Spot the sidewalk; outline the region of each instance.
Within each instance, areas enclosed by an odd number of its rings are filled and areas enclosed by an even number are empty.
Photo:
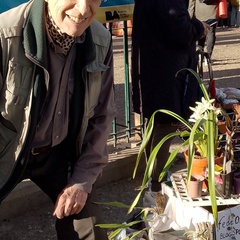
[[[13,192],[5,199],[0,208],[0,240],[41,240],[56,239],[54,227],[54,220],[51,215],[52,211],[52,206],[49,200],[34,184],[29,181],[25,181],[17,186]],[[98,191],[99,201],[118,201],[130,203],[137,194],[137,189],[141,183],[141,176],[133,180],[131,178],[138,150],[138,146],[131,148],[126,148],[111,154],[109,164],[104,170],[103,175],[98,185]],[[213,54],[213,69],[217,87],[231,87],[240,88],[240,29],[227,28],[223,30],[218,29],[216,45]],[[103,208],[104,215],[110,222],[121,223],[127,216],[123,210],[115,209],[108,207]],[[118,44],[114,52],[118,51],[115,58],[115,71],[121,70],[122,73],[117,72],[117,77],[116,82],[122,84],[123,78],[123,67],[118,65],[123,64],[123,58],[120,53],[121,45],[121,38],[113,38]],[[179,162],[174,166],[173,171],[186,167],[184,163]],[[142,161],[141,172],[144,170],[144,161]]]

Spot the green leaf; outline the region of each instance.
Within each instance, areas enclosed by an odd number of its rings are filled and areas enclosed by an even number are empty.
[[[205,86],[202,80],[198,74],[193,70],[189,68],[184,68],[180,70],[176,73],[176,77],[179,73],[179,72],[187,70],[185,71],[188,71],[196,78],[201,89],[204,97],[206,100],[210,100],[210,98]]]
[[[104,229],[111,229],[118,228],[116,229],[121,228],[123,228],[121,229],[129,227],[126,225],[128,224],[117,224],[113,223],[111,224],[96,224],[96,226],[97,226]]]
[[[185,142],[180,145],[180,146],[173,150],[173,151],[170,155],[161,173],[160,173],[158,181],[160,182],[165,175],[166,175],[168,171],[175,159],[181,148],[185,145],[186,145],[186,142]]]
[[[116,202],[94,202],[97,204],[111,206],[121,208],[127,208],[127,210],[130,206],[120,202],[114,201]]]
[[[159,113],[164,113],[169,115],[173,117],[177,120],[183,124],[184,124],[190,131],[192,126],[183,118],[175,113],[171,111],[164,109],[158,109],[160,110],[156,110],[152,115],[149,121],[143,137],[142,141],[137,158],[133,174],[133,178],[135,178],[138,166],[139,166],[139,163],[147,145],[151,137],[154,125],[154,119],[156,114]],[[177,132],[176,136],[180,136],[181,133],[178,133]],[[185,137],[187,132],[188,131],[185,131],[181,134],[186,134]],[[145,183],[146,185],[146,182]]]
[[[115,238],[113,237],[116,237],[122,230],[122,228],[118,228],[120,229],[117,229],[114,231],[110,233],[109,238],[110,240],[113,239]]]
[[[215,116],[213,112],[210,112],[208,115],[208,120],[209,118],[208,125],[208,131],[209,129],[208,136],[208,185],[212,207],[213,217],[214,215],[215,224],[219,223],[218,222],[217,203],[216,199],[215,180],[215,165],[214,146],[214,131],[216,122],[215,121]]]
[[[162,138],[162,139],[155,147],[152,151],[147,162],[146,167],[144,174],[142,183],[141,187],[144,188],[148,183],[152,174],[153,170],[154,163],[156,159],[157,153],[158,155],[159,150],[166,141],[174,137],[179,135],[181,133],[175,132],[173,133],[171,133]]]
[[[188,156],[188,157],[187,176],[187,182],[189,183],[191,175],[192,167],[193,162],[195,153],[195,144],[194,144],[197,139],[199,139],[199,136],[196,135],[197,130],[202,124],[205,120],[204,119],[200,119],[193,125],[189,138]],[[200,132],[199,134],[201,134]]]
[[[143,191],[144,191],[145,188],[143,187],[141,187],[140,191],[132,203],[128,211],[128,214],[132,212],[135,207],[138,203]]]
[[[150,139],[153,129],[154,125],[154,120],[155,114],[159,111],[155,111],[151,117],[149,121],[146,129],[144,135],[144,139],[143,137],[142,141],[137,158],[133,174],[133,178],[135,178],[137,169],[139,165],[140,160]]]
[[[145,229],[142,229],[133,233],[129,234],[129,236],[130,238],[128,239],[132,239],[138,235],[143,231],[148,230],[148,228],[143,228]]]

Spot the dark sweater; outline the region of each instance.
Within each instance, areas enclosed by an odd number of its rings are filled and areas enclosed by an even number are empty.
[[[187,118],[189,105],[193,105],[198,98],[199,89],[198,84],[195,78],[191,78],[188,88],[187,101],[184,95],[187,71],[182,72],[176,77],[176,73],[183,68],[189,68],[196,69],[196,55],[195,51],[196,41],[202,37],[203,33],[203,27],[201,22],[196,19],[190,19],[185,0],[175,1],[177,0],[147,0],[136,0],[134,12],[133,24],[132,47],[132,63],[133,107],[135,112],[139,113],[143,113],[143,116],[149,118],[155,110],[162,108],[171,110]],[[159,122],[169,122],[170,120],[166,114],[158,117]]]

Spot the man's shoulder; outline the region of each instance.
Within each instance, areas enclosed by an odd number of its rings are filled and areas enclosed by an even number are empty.
[[[18,6],[0,14],[0,28],[11,29],[18,29],[18,25],[21,29],[22,28],[27,18],[32,2],[33,1],[29,1],[29,2],[22,4]]]
[[[95,19],[91,25],[91,30],[94,42],[105,46],[109,44],[111,37],[111,35],[108,29],[107,29],[98,21],[96,20]]]
[[[110,33],[108,29],[105,28],[107,27],[102,26],[104,25],[99,22],[100,21],[94,20],[92,24],[91,25],[91,30],[94,35],[98,35],[104,37],[110,37]]]

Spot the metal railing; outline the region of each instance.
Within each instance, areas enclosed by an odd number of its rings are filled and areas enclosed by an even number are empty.
[[[130,143],[132,138],[134,138],[137,134],[141,139],[143,128],[143,120],[142,116],[139,116],[138,124],[136,124],[136,119],[134,114],[131,110],[131,87],[130,74],[129,51],[129,41],[129,27],[127,21],[123,21],[123,25],[121,29],[123,33],[122,38],[123,44],[122,42],[123,49],[124,71],[124,89],[123,87],[124,95],[124,113],[120,113],[124,115],[124,120],[122,119],[115,118],[112,124],[112,131],[110,135],[109,141],[113,141],[113,146],[116,147],[119,141],[124,142]],[[112,22],[109,25],[109,31],[112,33],[114,29]]]

